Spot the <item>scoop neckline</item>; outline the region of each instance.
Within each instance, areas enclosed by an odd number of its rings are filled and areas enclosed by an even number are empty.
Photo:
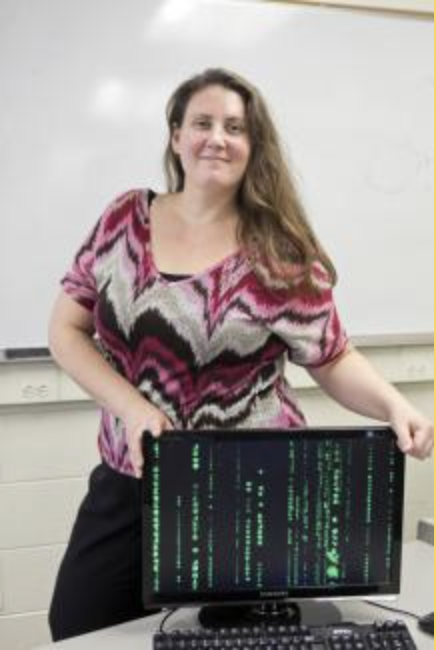
[[[218,269],[226,266],[232,261],[242,258],[242,252],[240,248],[217,262],[201,271],[195,273],[189,274],[178,272],[177,275],[186,275],[186,277],[172,282],[163,275],[167,272],[162,272],[156,267],[151,241],[151,229],[150,208],[152,201],[160,195],[151,188],[148,188],[141,191],[141,202],[143,214],[147,222],[148,230],[148,237],[146,243],[148,257],[150,266],[155,277],[159,279],[161,283],[172,286],[188,283],[202,278],[212,273]]]

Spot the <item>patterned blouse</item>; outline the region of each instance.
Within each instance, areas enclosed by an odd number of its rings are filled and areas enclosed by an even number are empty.
[[[331,361],[345,349],[347,337],[340,323],[330,287],[320,266],[314,265],[313,277],[320,290],[313,296],[297,291],[292,294],[266,288],[256,276],[241,250],[202,272],[171,282],[155,267],[150,242],[149,206],[155,195],[154,191],[141,189],[124,193],[109,205],[76,255],[73,265],[62,281],[63,289],[83,307],[93,312],[96,331],[104,354],[113,367],[169,418],[177,429],[236,428],[278,428],[304,425],[304,417],[299,408],[293,391],[284,378],[284,363],[287,357],[292,363],[307,367],[317,367]],[[101,455],[105,462],[122,473],[134,474],[129,460],[123,422],[103,408],[98,441]]]

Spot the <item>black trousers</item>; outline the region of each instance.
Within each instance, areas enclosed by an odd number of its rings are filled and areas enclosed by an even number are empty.
[[[141,507],[141,480],[117,472],[103,463],[94,469],[89,480],[89,490],[82,503],[57,577],[49,614],[49,624],[54,642],[60,640],[138,618],[146,614],[142,606]]]

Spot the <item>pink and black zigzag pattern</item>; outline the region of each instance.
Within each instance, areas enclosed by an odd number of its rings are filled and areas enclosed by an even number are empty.
[[[304,421],[292,390],[284,379],[284,359],[305,366],[322,365],[341,353],[346,344],[346,335],[339,320],[330,287],[324,283],[323,269],[313,268],[321,291],[315,296],[296,293],[292,297],[267,289],[256,276],[241,251],[201,273],[173,283],[166,280],[155,267],[150,243],[149,206],[154,192],[135,189],[117,198],[106,210],[78,252],[73,265],[62,281],[64,290],[81,305],[94,313],[95,325],[103,353],[113,366],[171,419],[177,428],[289,427],[301,425]],[[123,424],[107,411],[103,411],[99,441],[102,456],[115,468],[130,474]]]

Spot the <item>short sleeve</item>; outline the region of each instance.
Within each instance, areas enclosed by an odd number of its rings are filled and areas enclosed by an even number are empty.
[[[270,328],[286,345],[288,349],[288,357],[291,362],[304,367],[319,367],[331,362],[341,354],[347,346],[349,339],[340,319],[334,299],[332,287],[325,279],[325,275],[319,265],[314,271],[313,281],[317,292],[298,292],[282,304],[280,309],[277,309],[275,316],[270,323]]]
[[[75,256],[71,267],[61,280],[61,285],[66,293],[82,306],[92,312],[98,296],[98,289],[96,279],[96,265],[101,254],[107,248],[117,229],[117,225],[123,217],[124,212],[123,208],[127,200],[131,198],[135,191],[130,191],[124,193],[111,202],[102,214],[88,235]]]

